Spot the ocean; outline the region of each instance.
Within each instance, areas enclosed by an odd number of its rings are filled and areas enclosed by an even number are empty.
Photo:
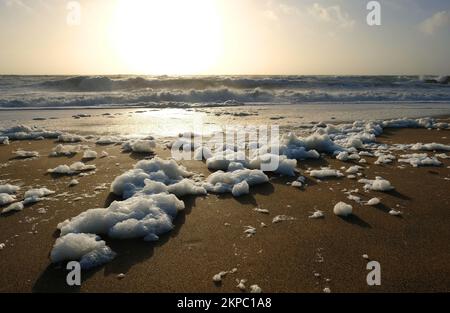
[[[450,114],[450,85],[447,77],[389,76],[181,76],[177,77],[159,76],[0,76],[0,128],[24,124],[70,132],[90,134],[121,134],[173,136],[181,132],[191,131],[201,124],[204,131],[208,133],[228,125],[278,125],[282,128],[292,130],[307,128],[314,122],[352,122],[358,120],[389,119],[406,117],[415,118]]]
[[[412,76],[182,76],[178,77],[160,76],[80,76],[76,77],[56,76],[0,76],[0,108],[40,108],[126,106],[171,107],[228,106],[247,104],[290,104],[313,103],[344,103],[391,102],[395,103],[408,102],[450,102],[450,85],[447,78],[431,78]]]

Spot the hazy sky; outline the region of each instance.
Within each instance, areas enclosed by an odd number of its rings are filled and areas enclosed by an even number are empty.
[[[83,0],[77,1],[53,0],[0,0],[0,74],[245,74],[450,74],[450,0],[381,0],[381,26],[369,26],[366,21],[368,0]],[[76,3],[80,4],[81,11],[79,16]]]

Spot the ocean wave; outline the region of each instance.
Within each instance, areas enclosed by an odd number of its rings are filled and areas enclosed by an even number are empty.
[[[147,89],[164,90],[171,90],[178,89],[187,90],[194,89],[198,90],[227,88],[240,90],[244,89],[312,89],[329,88],[333,89],[346,88],[352,89],[363,88],[403,88],[406,86],[420,86],[425,87],[434,84],[448,84],[450,80],[441,78],[423,78],[407,76],[393,77],[395,76],[273,76],[261,77],[257,76],[241,77],[224,76],[196,77],[142,77],[102,76],[76,76],[78,77],[61,78],[57,77],[52,79],[37,83],[36,86],[59,91],[86,92],[115,91]]]
[[[260,79],[238,78],[240,79],[211,77],[175,77],[171,78],[167,77],[151,78],[137,77],[125,78],[113,78],[102,76],[94,77],[82,76],[64,79],[47,81],[42,83],[41,86],[51,88],[62,91],[82,91],[87,92],[94,91],[134,90],[145,89],[168,90],[179,89],[186,90],[193,89],[198,90],[226,88],[241,89],[268,88],[266,89],[294,87],[300,83],[296,80],[282,79],[272,79],[266,78]]]
[[[176,107],[205,106],[222,106],[257,103],[278,104],[276,103],[291,104],[321,102],[333,103],[356,102],[450,102],[450,86],[448,77],[378,76],[209,76],[187,76],[177,77],[161,76],[157,77],[143,76],[79,76],[75,77],[47,76],[0,76],[0,107],[7,108],[36,107],[76,107],[99,106],[131,106]]]
[[[450,102],[450,91],[436,91],[424,89],[375,89],[345,90],[301,90],[295,89],[269,90],[260,88],[241,90],[222,88],[199,90],[195,89],[185,90],[148,90],[136,92],[108,92],[86,93],[34,93],[27,95],[17,95],[0,98],[0,107],[7,108],[36,107],[78,107],[101,106],[134,106],[161,107],[188,107],[211,106],[226,106],[257,103],[279,104],[322,103],[389,102]]]

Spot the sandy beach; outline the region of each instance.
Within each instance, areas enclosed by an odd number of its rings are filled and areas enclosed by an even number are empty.
[[[48,175],[47,169],[81,160],[82,153],[71,157],[48,157],[57,143],[49,139],[41,141],[11,141],[10,145],[0,145],[0,181],[21,185],[19,196],[30,187],[46,187],[56,192],[43,201],[26,207],[20,212],[4,214],[0,217],[0,242],[6,243],[0,254],[0,292],[239,292],[237,280],[245,279],[248,285],[257,284],[266,292],[322,292],[327,287],[333,292],[449,292],[450,274],[448,240],[450,236],[450,197],[448,192],[450,184],[450,159],[443,159],[441,166],[415,168],[409,165],[399,167],[400,163],[375,165],[376,158],[367,157],[361,173],[368,178],[381,176],[391,182],[395,190],[387,192],[365,191],[357,179],[341,178],[316,179],[307,174],[307,170],[328,166],[335,169],[346,168],[359,163],[339,161],[330,156],[315,160],[298,161],[297,169],[307,178],[306,187],[299,189],[290,185],[296,178],[269,174],[271,182],[251,187],[249,195],[235,198],[231,194],[181,197],[187,207],[174,220],[175,228],[154,243],[147,243],[140,239],[119,240],[101,236],[118,256],[111,262],[83,273],[81,287],[68,287],[65,280],[67,272],[63,265],[50,264],[49,254],[59,234],[57,224],[92,208],[104,208],[119,197],[110,194],[109,187],[114,178],[128,170],[139,160],[153,157],[149,155],[123,153],[119,145],[102,146],[83,142],[99,153],[106,151],[110,156],[86,162],[97,166],[95,174],[78,178],[79,184],[72,187],[67,186],[74,177]],[[437,142],[450,145],[450,132],[446,130],[407,129],[385,129],[383,134],[377,137],[377,143],[406,144]],[[381,263],[382,286],[369,287],[366,282],[367,264],[371,259]],[[353,204],[353,215],[344,218],[333,215],[333,206],[340,201]],[[354,195],[366,201],[374,197],[381,198],[381,203],[376,206],[369,206],[349,200],[344,191],[359,189]],[[202,161],[181,161],[188,170],[208,176],[211,172]],[[37,151],[41,157],[30,159],[15,159],[13,152],[19,149]],[[219,285],[211,280],[215,274],[237,268],[236,272],[227,274]],[[170,150],[157,145],[154,153],[163,159],[170,157]],[[272,224],[273,217],[285,215],[295,219]],[[322,210],[325,216],[322,220],[308,218],[316,210]],[[249,237],[244,232],[247,226],[255,227],[257,233]],[[388,213],[393,209],[403,212],[401,216],[393,216]],[[254,208],[267,209],[269,214],[258,213]],[[406,151],[398,151],[396,157]],[[126,274],[119,280],[118,274]]]
[[[380,295],[393,293],[398,305],[415,304],[422,292],[435,298],[450,294],[450,1],[391,0],[387,1],[293,0],[109,0],[0,0],[0,297],[36,307],[35,298],[56,293],[72,298],[56,308],[63,311],[79,302],[84,310],[92,308],[92,301],[74,301],[73,296],[100,298],[100,305],[120,303],[126,311],[139,303],[122,296],[142,297],[144,308],[164,307],[184,311],[279,311],[284,306],[301,310],[309,300],[314,308],[326,305],[364,310],[375,302],[381,306]],[[34,297],[31,301],[15,301],[14,293]],[[364,294],[377,294],[377,300],[365,299]],[[52,306],[52,300],[45,299],[45,310]]]

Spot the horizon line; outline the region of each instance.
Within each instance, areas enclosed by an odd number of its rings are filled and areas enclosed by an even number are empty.
[[[46,74],[32,74],[34,73],[26,74],[0,73],[0,76],[68,76],[78,77],[89,76],[142,76],[159,77],[163,76],[172,77],[193,77],[198,76],[202,77],[217,76],[281,76],[321,76],[325,77],[336,76],[344,77],[365,76],[450,76],[450,73],[446,74],[429,73],[423,74],[416,73],[412,74],[402,73],[393,73],[371,74],[356,74],[354,73],[340,74],[274,74],[266,73],[268,74],[215,74],[217,73],[211,74],[154,74],[132,73],[100,73],[94,74],[72,73],[60,74],[62,73],[52,74],[54,73]]]

